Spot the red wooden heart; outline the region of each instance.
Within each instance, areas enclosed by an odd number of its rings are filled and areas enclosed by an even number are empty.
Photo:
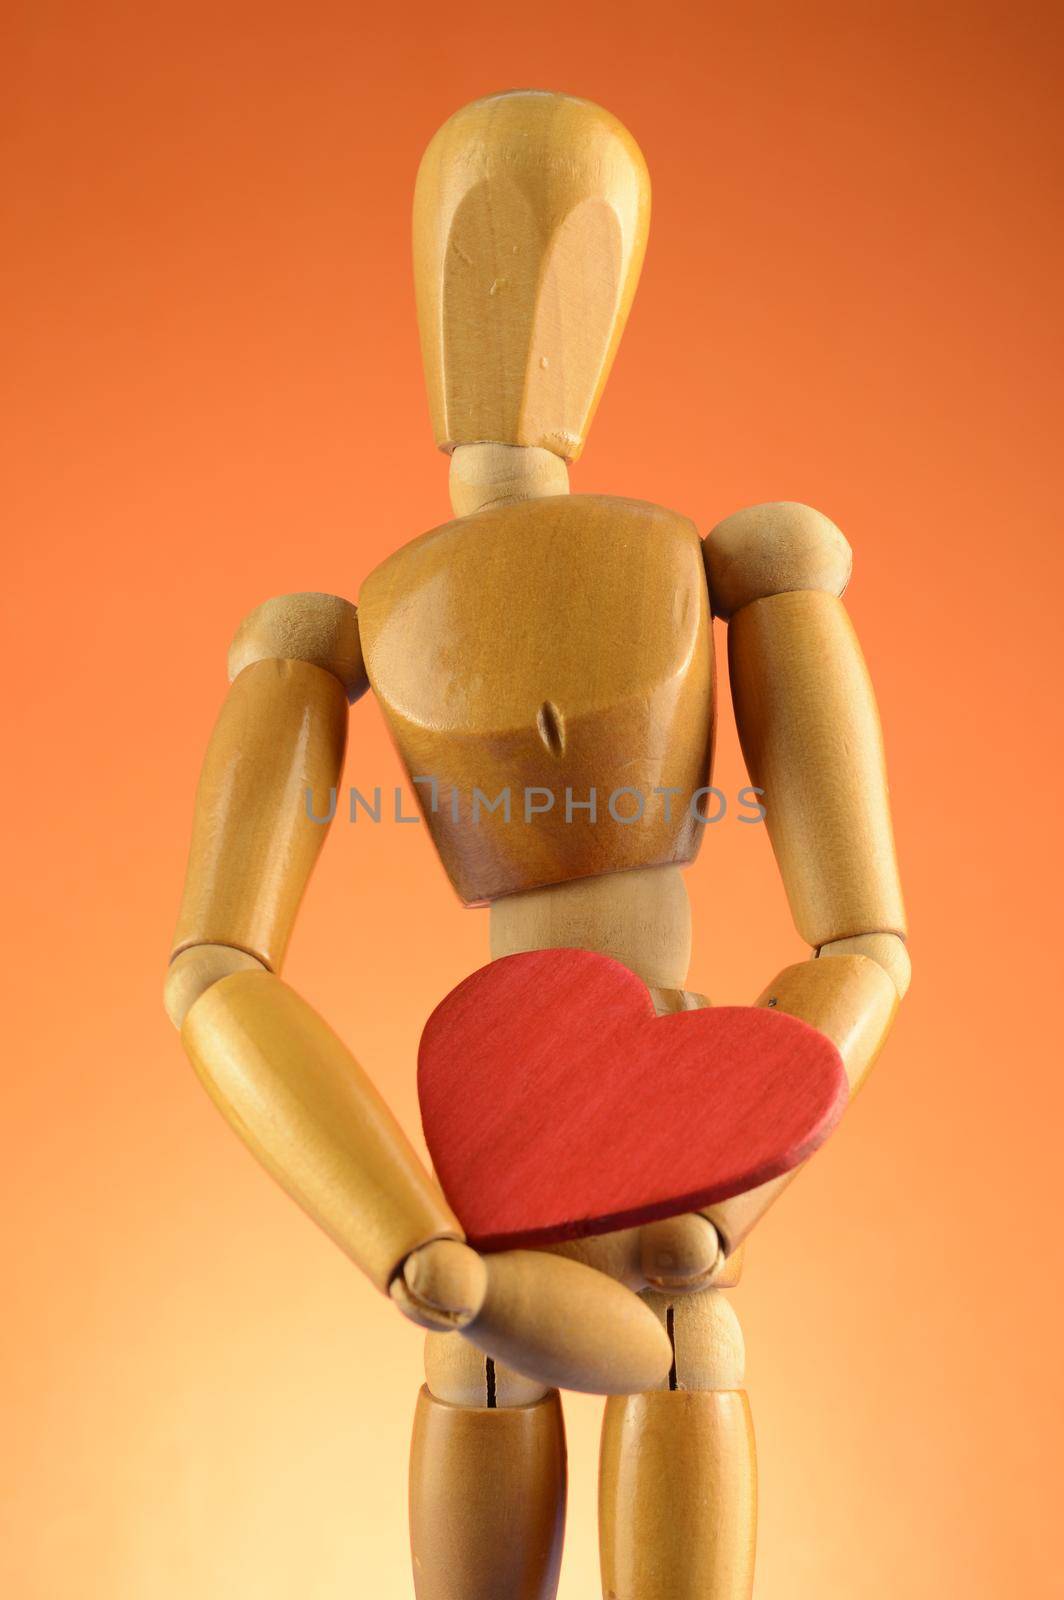
[[[630,970],[614,960],[581,950],[555,949],[503,957],[476,971],[445,998],[425,1025],[419,1052],[419,1094],[425,1135],[440,1184],[472,1243],[485,1251],[580,1237],[696,1209],[744,1191],[794,1168],[822,1143],[843,1113],[848,1088],[839,1053],[825,1036],[798,1019],[761,1007],[720,1007],[656,1017],[647,988]]]

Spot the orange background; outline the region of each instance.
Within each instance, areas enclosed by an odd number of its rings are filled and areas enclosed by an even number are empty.
[[[839,1136],[758,1231],[737,1303],[745,1326],[763,1475],[758,1600],[1037,1597],[1058,1593],[1059,1217],[1059,845],[1058,206],[1060,35],[1042,6],[556,4],[357,8],[339,4],[38,4],[10,13],[3,57],[8,550],[4,578],[8,739],[3,1163],[4,1593],[14,1600],[327,1600],[408,1597],[404,1463],[422,1343],[241,1151],[194,1081],[158,1001],[200,754],[224,688],[225,649],[238,618],[264,596],[307,587],[350,595],[387,551],[447,516],[446,472],[429,435],[413,310],[407,227],[416,160],[435,127],[468,98],[517,84],[558,87],[605,103],[646,150],[656,192],[649,255],[632,319],[574,487],[656,499],[710,525],[740,505],[784,496],[816,503],[842,525],[857,550],[849,601],[881,696],[913,935],[915,985],[876,1076]],[[287,974],[351,1043],[412,1129],[418,1028],[441,994],[487,957],[484,914],[460,912],[421,829],[338,825],[311,890]],[[712,831],[690,881],[697,911],[693,984],[722,1000],[746,1000],[799,951],[762,831],[725,824]],[[594,1471],[598,1402],[568,1403],[573,1480],[562,1600],[595,1594]],[[371,698],[355,709],[347,782],[393,784],[399,772]],[[743,779],[727,711],[717,774],[729,792]]]

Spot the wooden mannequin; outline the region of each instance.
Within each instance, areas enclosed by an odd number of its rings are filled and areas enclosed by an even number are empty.
[[[754,1445],[743,1381],[743,1340],[725,1290],[738,1281],[742,1241],[788,1180],[784,1176],[707,1209],[548,1248],[479,1255],[361,1068],[325,1024],[278,976],[299,901],[327,830],[306,817],[302,795],[336,785],[344,754],[348,706],[372,685],[411,777],[433,773],[450,802],[425,811],[432,838],[463,902],[490,904],[491,957],[564,946],[613,956],[644,980],[661,1014],[709,1004],[687,988],[691,920],[681,868],[696,855],[701,828],[683,807],[610,828],[552,814],[535,827],[508,826],[496,812],[470,827],[470,793],[545,784],[692,791],[709,782],[714,716],[712,614],[726,622],[736,715],[752,782],[764,791],[767,825],[796,923],[812,954],[779,974],[755,1003],[802,1019],[834,1040],[855,1089],[880,1049],[910,978],[876,705],[840,596],[850,575],[850,548],[828,519],[800,504],[763,505],[725,518],[702,543],[686,518],[638,501],[568,494],[567,464],[578,459],[632,302],[646,241],[650,189],[640,150],[614,117],[585,101],[524,91],[477,102],[454,115],[429,144],[416,184],[414,235],[418,311],[436,442],[449,456],[453,521],[398,551],[364,582],[359,607],[319,593],[268,600],[240,626],[229,657],[232,686],[205,758],[166,1005],[209,1095],[262,1162],[406,1316],[429,1330],[410,1469],[414,1587],[421,1600],[546,1600],[555,1594],[564,1520],[565,1452],[558,1387],[607,1393],[600,1498],[603,1592],[613,1600],[741,1600],[752,1593],[756,1514]]]

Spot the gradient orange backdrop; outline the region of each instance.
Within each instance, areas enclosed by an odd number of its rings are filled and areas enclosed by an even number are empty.
[[[13,1600],[398,1600],[406,1597],[405,1456],[422,1343],[254,1165],[195,1084],[159,1002],[200,754],[225,687],[225,649],[238,618],[267,595],[311,587],[351,596],[387,551],[448,516],[445,464],[431,446],[413,311],[408,231],[415,164],[437,124],[469,98],[512,85],[555,87],[602,101],[629,125],[648,156],[655,213],[641,291],[574,488],[635,495],[686,511],[705,529],[738,506],[776,497],[812,501],[841,524],[857,551],[849,601],[881,696],[912,929],[914,988],[872,1083],[839,1135],[757,1232],[740,1292],[762,1467],[758,1600],[1003,1600],[1058,1595],[1060,1379],[1059,738],[1059,29],[1044,6],[622,4],[359,8],[340,4],[37,4],[9,15],[3,71],[8,549],[4,569],[7,741],[3,1149],[3,1592]],[[459,910],[421,829],[337,826],[294,939],[288,975],[350,1042],[412,1130],[418,1028],[442,993],[487,957],[485,916]],[[693,984],[721,1000],[746,1000],[799,951],[762,832],[721,824],[688,878],[697,910]],[[568,1402],[573,1487],[562,1600],[597,1593],[593,1479],[599,1404]],[[354,711],[347,781],[397,783],[398,767],[371,697]],[[718,775],[725,790],[743,781],[732,723],[724,711]]]

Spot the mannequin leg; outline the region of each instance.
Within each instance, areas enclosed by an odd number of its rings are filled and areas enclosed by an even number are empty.
[[[756,1466],[753,1432],[743,1381],[743,1341],[737,1318],[721,1289],[682,1294],[647,1293],[646,1299],[667,1326],[675,1350],[674,1367],[661,1391],[608,1399],[604,1418],[600,1470],[600,1544],[605,1600],[751,1600],[756,1538]]]
[[[566,1451],[559,1395],[491,1361],[458,1334],[429,1334],[426,1343],[426,1384],[419,1394],[414,1425],[410,1472],[410,1526],[416,1600],[554,1600],[557,1589],[565,1519]]]

